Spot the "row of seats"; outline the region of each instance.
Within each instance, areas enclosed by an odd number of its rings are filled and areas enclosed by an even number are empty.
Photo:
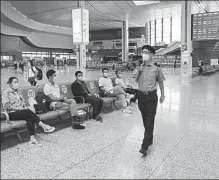
[[[216,72],[219,71],[219,65],[208,65],[204,66],[201,66],[202,70],[202,75],[208,75]]]
[[[10,121],[9,118],[8,114],[3,112],[2,108],[1,110],[1,136],[5,137],[4,136],[8,133],[8,134],[12,133],[16,134],[20,141],[22,141],[22,139],[19,133],[22,128],[26,128],[26,122],[25,120],[15,121]],[[43,120],[41,121],[46,121],[51,120],[55,122],[62,120],[65,120],[70,119],[70,113],[66,110],[58,110],[54,111],[50,111],[46,113],[37,115]],[[118,109],[122,108],[122,104],[121,100],[120,100],[115,97],[106,97],[102,98],[104,102],[103,107],[103,112],[106,113],[111,111],[114,109]],[[43,85],[39,85],[39,86],[32,87],[34,86],[29,86],[21,88],[21,91],[25,100],[26,105],[29,106],[28,99],[31,98],[35,98],[37,93],[39,92],[43,92]],[[63,83],[59,84],[61,94],[65,97],[69,99],[73,99],[78,98],[78,97],[73,95],[71,89],[71,83],[69,82],[65,82],[67,83]],[[90,119],[92,111],[91,105],[87,103],[85,103],[83,97],[79,97],[82,98],[83,102],[79,104],[77,104],[77,110],[79,111],[83,109],[88,118],[86,119]],[[89,81],[85,81],[90,92],[99,94],[100,90],[99,88],[98,81],[96,80],[87,80]],[[2,88],[1,93],[2,95],[3,90]]]

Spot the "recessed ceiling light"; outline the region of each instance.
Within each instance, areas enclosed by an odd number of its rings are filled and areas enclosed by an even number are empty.
[[[160,1],[133,1],[133,3],[137,6],[151,4],[160,3]]]

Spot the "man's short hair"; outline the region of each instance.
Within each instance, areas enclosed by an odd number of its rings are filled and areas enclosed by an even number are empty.
[[[83,74],[82,71],[77,71],[76,70],[75,75],[77,78],[78,74]]]
[[[118,69],[115,71],[116,75],[122,70]]]
[[[54,73],[55,75],[56,71],[52,70],[48,70],[46,74],[46,76],[49,80],[49,77],[53,76]]]
[[[155,50],[152,46],[148,45],[144,45],[143,47],[142,45],[142,51],[145,49],[147,49],[150,53],[155,54]]]
[[[102,68],[102,72],[106,71],[105,70],[109,71],[109,69],[107,68]]]

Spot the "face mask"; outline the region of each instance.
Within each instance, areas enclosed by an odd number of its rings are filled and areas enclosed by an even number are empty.
[[[103,75],[106,77],[110,76],[109,75],[109,73],[104,73]]]
[[[18,89],[19,85],[18,83],[14,84],[13,83],[13,88],[16,89]]]
[[[82,81],[83,77],[82,76],[78,76],[78,80]]]
[[[148,61],[150,57],[148,54],[142,54],[142,58],[144,61]]]
[[[54,77],[53,78],[53,82],[55,82],[57,78],[56,76]]]

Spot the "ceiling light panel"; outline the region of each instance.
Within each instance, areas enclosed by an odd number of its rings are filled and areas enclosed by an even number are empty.
[[[136,6],[145,5],[151,4],[160,3],[160,1],[133,1],[133,2]]]

